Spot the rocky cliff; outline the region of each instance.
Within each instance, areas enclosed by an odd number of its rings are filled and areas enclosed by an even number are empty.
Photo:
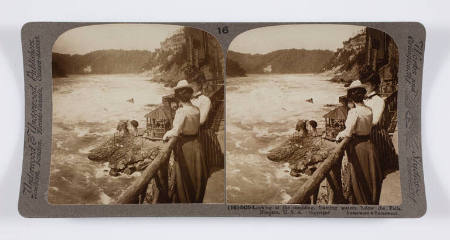
[[[335,75],[331,80],[338,82],[343,82],[347,83],[359,78],[359,72],[362,67],[365,63],[367,58],[366,37],[366,33],[360,33],[343,42],[343,47],[338,49],[325,65],[323,66],[322,71],[325,72],[330,72]]]
[[[229,58],[227,58],[226,65],[226,75],[230,77],[245,77],[246,75],[246,71],[241,67],[239,63]]]

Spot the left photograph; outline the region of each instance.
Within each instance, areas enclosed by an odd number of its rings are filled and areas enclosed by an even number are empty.
[[[224,72],[223,50],[215,38],[206,32],[198,29],[174,25],[154,24],[103,24],[80,27],[69,30],[60,35],[53,45],[52,58],[53,91],[52,98],[52,142],[50,176],[48,199],[49,204],[146,204],[169,203],[224,203]]]

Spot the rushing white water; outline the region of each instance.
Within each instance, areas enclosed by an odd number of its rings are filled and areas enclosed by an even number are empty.
[[[51,168],[50,185],[48,198],[50,203],[77,204],[107,204],[129,186],[139,173],[137,172],[130,176],[124,175],[117,177],[110,177],[107,163],[96,163],[87,159],[87,155],[91,149],[104,141],[115,132],[115,128],[119,120],[138,120],[140,127],[145,126],[145,120],[144,115],[150,111],[153,105],[161,103],[161,97],[172,92],[170,88],[165,87],[158,83],[148,81],[149,77],[135,74],[128,74],[124,75],[75,75],[64,78],[54,78],[53,101],[53,116]],[[133,99],[134,104],[128,100]]]
[[[270,203],[280,203],[287,202],[300,185],[305,179],[290,177],[288,163],[277,163],[267,160],[266,155],[268,151],[283,142],[294,132],[295,124],[299,119],[316,120],[321,129],[324,125],[324,120],[322,116],[330,110],[325,104],[337,104],[340,96],[345,94],[344,86],[330,82],[326,76],[317,74],[270,74],[266,75],[251,75],[247,77],[227,78],[226,101],[226,155],[227,203],[251,203],[255,204]],[[313,97],[313,103],[304,101]]]

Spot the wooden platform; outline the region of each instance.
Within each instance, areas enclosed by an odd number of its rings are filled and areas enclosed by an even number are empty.
[[[381,192],[380,201],[380,205],[400,205],[402,201],[401,190],[400,177],[400,173],[401,172],[397,171],[386,176],[386,177],[383,182]]]

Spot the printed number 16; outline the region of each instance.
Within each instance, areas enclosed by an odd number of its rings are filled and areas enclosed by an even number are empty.
[[[228,27],[229,26],[226,26],[222,27],[218,27],[218,33],[221,34],[227,34],[229,32]]]

